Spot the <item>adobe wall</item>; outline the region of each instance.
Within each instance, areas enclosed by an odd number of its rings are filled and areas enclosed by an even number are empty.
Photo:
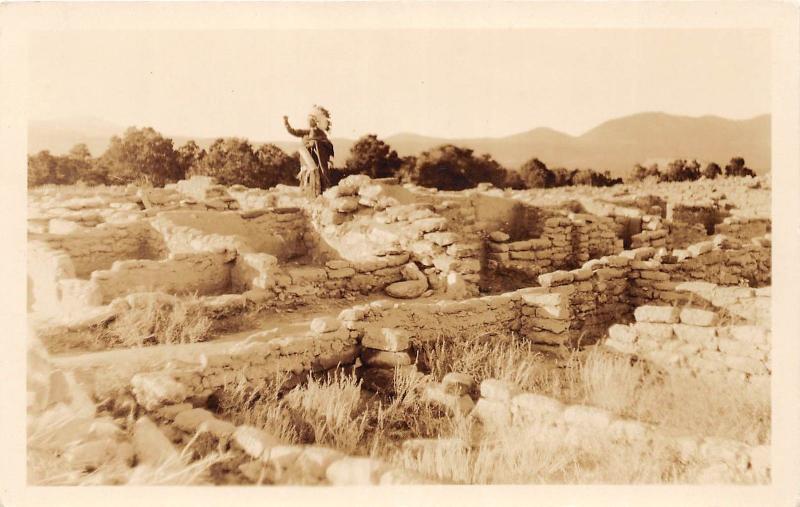
[[[114,261],[132,259],[155,259],[165,256],[166,250],[160,237],[146,220],[123,224],[101,224],[96,227],[68,234],[37,234],[31,239],[46,243],[50,249],[63,251],[69,256],[73,265],[76,277],[85,279],[95,270],[110,268]]]
[[[152,221],[153,226],[163,237],[169,251],[175,253],[210,251],[224,248],[236,252],[258,252],[273,255],[282,261],[306,255],[308,247],[304,238],[307,228],[307,219],[299,208],[271,208],[248,212],[226,211],[171,211],[159,213]]]
[[[94,271],[91,275],[91,282],[100,293],[100,304],[107,304],[118,297],[137,292],[163,292],[169,294],[188,294],[209,295],[220,294],[230,291],[231,283],[231,264],[232,256],[224,253],[193,253],[189,254],[171,254],[168,259],[156,261],[152,260],[131,260],[115,262],[111,269]]]

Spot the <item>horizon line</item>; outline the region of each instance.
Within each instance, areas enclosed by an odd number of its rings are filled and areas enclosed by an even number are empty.
[[[581,137],[609,122],[641,115],[662,115],[692,119],[714,118],[729,121],[749,121],[766,116],[771,116],[771,111],[744,118],[733,118],[712,114],[697,115],[697,116],[670,113],[663,111],[650,110],[614,117],[603,121],[590,128],[578,135],[574,135],[546,126],[539,126],[526,130],[499,136],[469,137],[448,137],[405,131],[398,132],[384,136],[378,136],[381,140],[406,135],[436,139],[444,141],[465,141],[482,139],[489,140],[498,140],[528,133],[538,130],[548,130],[561,135],[576,139]],[[191,140],[200,139],[226,139],[235,138],[244,139],[254,143],[265,144],[279,142],[298,142],[300,141],[261,140],[235,135],[221,136],[223,135],[204,136],[169,133],[164,132],[152,125],[134,125],[122,126],[112,121],[96,116],[89,116],[83,117],[76,116],[45,119],[41,118],[28,118],[28,129],[34,123],[41,123],[65,121],[80,119],[99,121],[106,123],[120,129],[120,134],[129,128],[152,128],[165,137],[172,138],[180,137]],[[358,138],[330,136],[332,140],[343,140],[354,141]],[[367,132],[360,137],[371,134]]]

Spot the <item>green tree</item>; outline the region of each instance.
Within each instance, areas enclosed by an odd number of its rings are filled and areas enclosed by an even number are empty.
[[[501,188],[506,185],[508,176],[508,171],[503,167],[488,154],[483,154],[474,161],[467,173],[467,177],[476,185],[481,182],[488,182],[497,187]]]
[[[666,173],[662,174],[662,180],[678,182],[685,181],[693,181],[699,179],[700,175],[700,164],[695,160],[689,163],[684,159],[675,159],[668,165]]]
[[[715,179],[722,174],[722,170],[719,165],[714,162],[710,162],[706,167],[703,172],[703,176],[708,179]]]
[[[28,155],[28,168],[27,179],[29,188],[45,184],[54,184],[58,183],[58,160],[47,150],[43,150],[33,156]]]
[[[546,165],[537,158],[532,158],[520,167],[520,173],[528,188],[550,188],[554,186],[555,182],[555,175],[552,171],[548,169]]]
[[[741,157],[733,157],[730,162],[725,168],[725,177],[752,177],[756,176],[755,172],[753,171],[745,165],[745,160]]]
[[[226,185],[240,184],[255,188],[266,188],[265,184],[268,179],[264,173],[262,164],[248,140],[239,138],[217,138],[209,148],[205,156],[196,167],[192,174],[204,175],[215,177],[221,184]]]
[[[185,174],[180,164],[177,152],[174,150],[172,140],[164,137],[153,129],[149,127],[139,129],[132,127],[127,129],[121,138],[117,136],[112,137],[109,147],[97,161],[97,173],[106,174],[113,183],[129,183],[146,179],[156,186],[162,186],[167,183],[176,181],[183,178]]]
[[[552,170],[554,177],[554,186],[559,187],[566,186],[570,186],[574,184],[573,179],[579,170],[569,170],[565,168],[561,167]]]
[[[85,143],[80,143],[73,146],[67,155],[72,159],[86,162],[89,162],[91,158],[91,154],[90,151]]]
[[[46,150],[28,158],[28,185],[32,187],[45,184],[70,185],[80,180],[95,183],[91,176],[92,162],[91,156],[85,144],[77,144],[67,155],[55,156]]]
[[[518,190],[527,188],[525,182],[519,172],[512,170],[507,170],[505,180],[502,186],[505,188],[510,188]]]
[[[633,182],[639,181],[643,181],[649,178],[653,178],[660,181],[662,177],[658,164],[655,163],[650,166],[646,167],[641,164],[636,164],[632,172],[629,177],[629,180]]]
[[[413,155],[409,155],[401,158],[401,165],[398,169],[397,174],[401,181],[405,183],[414,182],[415,169],[417,161],[417,157]]]
[[[188,140],[185,144],[177,149],[178,162],[185,176],[192,174],[199,163],[205,155],[205,150],[201,149],[194,140]]]
[[[373,134],[363,136],[351,147],[350,155],[345,164],[345,172],[349,174],[364,174],[373,178],[394,177],[404,162],[392,148],[386,143]]]
[[[446,190],[460,190],[473,187],[482,182],[491,182],[495,184],[502,184],[505,180],[506,171],[488,155],[477,157],[473,156],[473,150],[456,146],[451,144],[445,144],[424,152],[417,158],[413,168],[408,173],[408,178],[418,185]]]
[[[264,178],[262,184],[265,188],[274,186],[278,184],[294,185],[298,184],[297,176],[300,169],[300,162],[299,153],[295,153],[296,156],[291,156],[287,154],[280,148],[273,144],[265,144],[260,146],[256,152],[256,156],[261,166],[260,171]]]

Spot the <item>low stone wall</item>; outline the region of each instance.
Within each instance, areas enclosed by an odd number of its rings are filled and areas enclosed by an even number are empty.
[[[106,304],[118,297],[137,292],[163,292],[169,294],[190,294],[195,293],[201,295],[220,294],[229,290],[231,286],[231,255],[223,253],[195,253],[190,254],[171,254],[168,259],[159,261],[145,260],[116,261],[111,269],[94,271],[91,276],[91,282],[99,293],[100,304]]]
[[[282,261],[305,255],[308,249],[304,237],[307,227],[307,219],[299,208],[272,208],[245,212],[227,211],[222,212],[210,211],[171,211],[159,213],[152,221],[154,227],[163,237],[169,251],[176,253],[211,251],[222,248],[237,252],[258,252],[273,255]]]
[[[146,220],[123,224],[101,224],[96,227],[64,235],[48,234],[36,235],[34,240],[46,243],[50,249],[63,251],[69,256],[74,267],[76,278],[88,278],[92,271],[110,268],[114,261],[132,259],[157,259],[166,255],[166,250],[159,234]]]
[[[434,303],[411,302],[407,303],[396,303],[386,300],[377,301],[367,305],[358,306],[340,313],[340,317],[347,328],[359,331],[362,335],[370,330],[386,328],[396,328],[405,331],[411,338],[412,344],[417,345],[442,338],[449,339],[457,338],[468,339],[480,335],[505,334],[520,328],[520,310],[522,303],[522,290],[501,295],[467,299],[460,301],[442,301]]]
[[[543,442],[563,442],[569,445],[580,446],[601,441],[645,445],[651,445],[655,440],[671,448],[680,462],[697,466],[702,469],[697,482],[735,481],[739,482],[762,483],[769,481],[770,471],[770,446],[751,446],[741,442],[716,438],[674,437],[663,434],[651,425],[634,420],[620,418],[610,412],[597,407],[584,405],[566,405],[555,399],[537,394],[520,392],[518,388],[505,382],[488,378],[482,382],[480,388],[481,396],[476,403],[472,414],[480,420],[489,431],[507,431],[510,426],[525,427],[531,437]]]
[[[771,220],[767,218],[759,218],[732,216],[724,219],[722,223],[715,225],[715,233],[719,234],[723,234],[729,237],[741,240],[748,240],[753,238],[762,237],[771,231]]]
[[[686,368],[701,373],[721,373],[742,381],[760,379],[767,382],[771,371],[770,360],[770,348],[771,334],[769,324],[760,318],[754,323],[740,317],[733,319],[723,311],[712,311],[687,306],[682,309],[670,306],[639,306],[635,312],[636,322],[629,325],[615,324],[609,328],[609,337],[603,345],[623,353],[632,354],[661,365]],[[758,298],[742,295],[728,306],[748,305],[748,301]],[[765,298],[768,306],[769,298]]]
[[[703,226],[707,234],[712,234],[714,230],[715,225],[721,222],[727,213],[719,208],[715,203],[693,205],[677,203],[669,203],[667,207],[666,219],[672,223],[686,225],[699,224]]]
[[[745,244],[737,244],[722,239],[711,241],[706,241],[689,246],[686,250],[675,250],[672,255],[666,255],[651,261],[631,263],[630,286],[631,303],[638,306],[657,299],[677,303],[684,300],[674,289],[682,282],[695,280],[724,285],[740,285],[757,287],[769,284],[771,279],[771,248],[767,240],[758,240]]]
[[[622,231],[624,227],[610,218],[583,214],[570,214],[569,216],[551,217],[545,220],[542,235],[537,238],[519,241],[510,241],[509,235],[499,230],[490,236],[488,260],[490,269],[504,271],[515,271],[523,273],[529,277],[535,277],[542,273],[575,267],[592,258],[617,252],[623,249]]]

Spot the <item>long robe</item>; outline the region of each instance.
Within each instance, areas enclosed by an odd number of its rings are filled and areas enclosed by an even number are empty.
[[[328,138],[326,132],[318,127],[314,127],[310,129],[294,129],[286,122],[287,131],[293,136],[302,138],[303,144],[308,150],[321,172],[320,179],[323,191],[330,186],[330,180],[328,175],[330,159],[334,156],[334,149],[332,144]]]

